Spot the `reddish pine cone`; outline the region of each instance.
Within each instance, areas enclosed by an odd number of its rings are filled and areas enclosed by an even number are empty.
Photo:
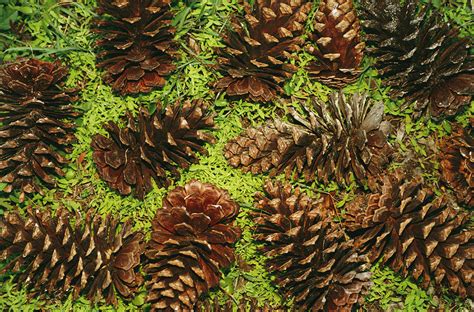
[[[178,187],[171,191],[163,201],[163,208],[158,211],[152,223],[153,230],[152,238],[147,247],[146,254],[148,261],[144,268],[148,276],[147,286],[148,294],[147,300],[151,305],[152,311],[192,311],[200,296],[206,293],[209,289],[218,285],[221,274],[220,270],[229,266],[235,259],[233,245],[239,237],[240,233],[239,229],[232,224],[239,211],[239,205],[231,199],[228,193],[210,184],[204,184],[198,181],[191,181],[183,187]]]
[[[129,112],[127,116],[128,122],[125,128],[119,128],[117,124],[110,122],[104,126],[110,136],[97,135],[92,139],[93,157],[100,176],[108,183],[111,188],[117,189],[120,194],[125,195],[132,194],[141,200],[152,188],[152,179],[160,187],[167,187],[170,183],[170,177],[178,179],[180,175],[177,168],[188,168],[190,164],[198,162],[197,153],[207,154],[207,150],[202,146],[206,143],[212,143],[216,139],[206,131],[214,127],[213,115],[209,113],[207,106],[203,101],[195,100],[191,101],[179,102],[167,106],[163,109],[159,103],[154,113],[150,115],[147,110],[141,108],[137,121]]]
[[[297,188],[294,191],[290,185],[282,185],[279,181],[275,184],[267,182],[265,186],[265,194],[256,194],[256,208],[262,211],[255,213],[256,233],[256,239],[265,244],[263,248],[265,255],[269,258],[267,262],[269,269],[275,273],[277,277],[276,281],[286,296],[295,298],[295,306],[302,311],[351,311],[354,306],[363,300],[363,296],[371,285],[370,279],[371,275],[367,257],[358,253],[353,247],[354,242],[346,239],[345,234],[341,226],[332,222],[330,212],[335,209],[329,196],[324,196],[318,200],[311,198]]]
[[[177,50],[177,46],[173,41],[175,30],[171,25],[173,15],[169,9],[170,0],[98,0],[98,12],[101,18],[95,21],[94,31],[102,37],[97,43],[101,51],[98,55],[100,61],[97,66],[105,70],[104,80],[112,86],[113,90],[123,95],[132,93],[149,92],[155,88],[164,86],[166,77],[174,70],[173,60]]]
[[[73,299],[83,294],[90,300],[94,302],[104,298],[108,304],[117,304],[116,293],[125,298],[131,298],[143,282],[143,277],[137,272],[143,250],[143,234],[131,231],[131,223],[120,224],[109,215],[104,220],[99,216],[86,215],[85,220],[77,213],[74,226],[71,222],[72,216],[64,210],[59,211],[56,216],[51,216],[49,212],[33,211],[29,209],[25,218],[20,216],[18,212],[7,212],[0,220],[0,261],[7,260],[7,264],[1,273],[11,270],[18,273],[14,278],[17,283],[32,289],[34,295],[47,294],[53,298],[62,298],[72,291]]]
[[[363,252],[368,252],[372,263],[379,261],[405,276],[410,275],[417,280],[421,277],[421,286],[427,288],[432,280],[438,285],[448,287],[452,292],[464,297],[474,297],[474,256],[473,243],[474,231],[469,225],[471,216],[466,212],[459,211],[445,196],[435,198],[432,188],[423,185],[421,177],[417,176],[410,178],[399,172],[385,177],[382,189],[379,193],[358,196],[347,208],[345,224],[351,235],[355,240],[355,246]]]
[[[474,207],[474,130],[473,124],[465,130],[459,127],[455,129],[452,135],[443,139],[440,144],[440,154],[439,154],[442,177],[449,187],[453,189],[455,195],[460,203],[466,204],[469,207]]]
[[[335,88],[342,88],[348,84],[353,83],[359,76],[361,72],[360,65],[362,61],[365,44],[361,39],[360,32],[360,24],[352,0],[324,0],[319,3],[319,8],[315,16],[314,27],[315,29],[309,38],[318,45],[310,47],[309,52],[316,56],[317,60],[309,65],[307,69],[310,75],[328,86]]]
[[[312,4],[306,0],[283,0],[279,1],[263,0],[257,0],[252,8],[248,1],[244,1],[245,17],[239,19],[235,18],[232,22],[232,28],[224,37],[225,48],[218,50],[218,69],[225,76],[216,82],[215,87],[218,91],[226,91],[228,96],[235,97],[249,98],[253,101],[260,102],[268,102],[274,99],[276,95],[283,92],[282,85],[285,80],[291,77],[296,68],[288,62],[291,53],[299,50],[304,41],[300,36],[303,32],[306,19]]]
[[[64,174],[61,168],[69,161],[63,155],[72,151],[71,145],[76,139],[74,133],[75,126],[72,121],[80,115],[74,109],[71,103],[77,99],[75,90],[63,90],[68,70],[58,61],[51,63],[33,59],[29,59],[7,64],[0,68],[0,133],[0,182],[8,184],[3,191],[8,192],[18,188],[21,192],[20,200],[23,201],[25,193],[42,193],[41,184],[51,187],[55,184],[55,176]]]

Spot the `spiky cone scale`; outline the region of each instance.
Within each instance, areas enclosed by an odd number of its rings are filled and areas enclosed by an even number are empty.
[[[95,21],[93,31],[100,35],[101,39],[96,42],[100,51],[98,55],[100,62],[96,65],[105,71],[104,80],[112,86],[113,90],[123,95],[149,92],[153,90],[164,86],[166,76],[170,75],[175,68],[173,61],[177,52],[177,46],[173,41],[175,30],[171,25],[173,15],[169,7],[171,0],[119,0],[115,1],[107,0],[99,0],[97,10],[100,17]]]
[[[439,152],[439,159],[442,178],[447,185],[454,190],[454,193],[459,203],[465,204],[467,207],[474,208],[474,124],[465,129],[458,126],[451,135],[442,139],[440,143]]]
[[[360,65],[364,55],[365,44],[362,40],[360,34],[361,26],[352,0],[325,0],[320,2],[318,10],[316,13],[314,23],[314,31],[310,37],[313,44],[309,47],[308,51],[318,58],[306,68],[310,76],[331,87],[340,89],[347,85],[356,81],[361,73]]]
[[[223,40],[226,47],[218,50],[218,69],[223,76],[214,85],[217,91],[225,91],[229,97],[247,98],[256,102],[268,102],[274,99],[277,94],[283,93],[282,85],[284,81],[291,77],[296,67],[289,62],[291,53],[300,50],[303,40],[300,36],[303,32],[306,19],[312,4],[306,0],[284,0],[280,1],[264,0],[257,0],[253,6],[244,0],[245,18],[234,18],[231,24],[231,29],[224,35]]]
[[[201,300],[197,303],[195,308],[195,312],[228,312],[232,311],[241,312],[245,312],[249,311],[254,312],[289,312],[292,311],[288,308],[278,307],[274,307],[267,303],[259,304],[257,298],[244,298],[238,302],[236,302],[231,299],[229,299],[223,304],[220,303],[217,296],[213,300],[208,298]]]
[[[347,207],[345,225],[349,232],[350,236],[354,238],[356,247],[363,252],[368,252],[372,264],[378,261],[404,276],[411,275],[415,280],[419,280],[422,287],[427,288],[432,280],[437,286],[446,286],[452,292],[464,297],[473,297],[474,293],[474,230],[469,225],[470,216],[468,212],[464,212],[455,208],[454,202],[450,201],[446,196],[436,197],[429,186],[424,186],[420,176],[407,177],[401,171],[397,171],[391,175],[386,175],[381,192],[365,195],[360,195]]]
[[[417,1],[409,0],[402,3],[397,0],[362,0],[360,7],[360,14],[366,34],[367,51],[376,61],[375,65],[385,85],[391,87],[391,95],[395,98],[405,98],[408,105],[416,101],[415,107],[417,115],[426,110],[432,117],[437,118],[454,115],[461,110],[464,105],[469,104],[474,93],[474,65],[473,58],[469,53],[469,39],[458,38],[459,30],[444,21],[440,13],[428,7],[421,7]]]
[[[144,247],[142,234],[131,230],[131,223],[120,224],[109,215],[105,218],[98,216],[93,217],[90,213],[85,216],[75,215],[75,226],[71,224],[72,215],[62,209],[54,217],[50,212],[28,209],[26,216],[22,217],[18,212],[7,212],[0,219],[0,261],[7,260],[7,264],[2,271],[12,270],[17,273],[15,280],[20,285],[25,285],[32,290],[33,295],[47,295],[54,298],[62,298],[71,292],[74,299],[80,295],[84,295],[93,302],[103,298],[109,304],[117,304],[116,293],[125,298],[131,298],[143,282],[143,278],[138,272],[138,268]]]
[[[290,184],[284,185],[280,182],[273,183],[268,181],[265,186],[265,194],[256,194],[256,207],[259,211],[254,214],[256,226],[256,240],[265,244],[262,250],[268,258],[267,263],[268,269],[276,274],[276,281],[286,296],[295,298],[295,306],[302,311],[350,311],[358,303],[362,301],[363,296],[371,285],[370,279],[371,275],[367,257],[358,253],[353,247],[353,240],[347,240],[341,226],[332,222],[330,211],[334,209],[332,202],[326,194],[319,199],[311,198],[298,188],[293,190]]]
[[[238,137],[225,145],[224,154],[231,166],[240,168],[245,172],[249,171],[255,174],[265,172],[275,175],[284,172],[289,179],[293,174],[298,177],[303,176],[307,182],[312,181],[316,178],[327,183],[333,179],[340,183],[350,183],[352,174],[358,181],[364,181],[370,175],[375,175],[380,173],[389,160],[392,148],[386,140],[389,130],[387,122],[382,122],[384,106],[381,102],[375,103],[368,99],[366,95],[355,94],[351,98],[347,98],[341,93],[335,93],[330,96],[330,100],[328,105],[313,99],[312,104],[314,109],[304,108],[308,116],[303,116],[291,109],[290,114],[293,121],[287,122],[277,119],[257,128],[250,128]]]
[[[92,139],[93,158],[100,176],[111,187],[123,195],[132,194],[141,200],[153,188],[152,179],[160,188],[169,186],[171,178],[175,179],[179,178],[178,168],[188,168],[190,164],[198,162],[197,153],[207,154],[207,150],[202,146],[206,143],[213,143],[216,139],[207,131],[214,127],[213,115],[209,111],[206,103],[200,100],[182,102],[178,101],[163,108],[160,103],[152,115],[146,109],[141,109],[137,120],[129,113],[127,117],[128,123],[126,127],[121,129],[117,124],[110,122],[104,126],[110,136],[97,135]]]
[[[52,62],[46,62],[35,59],[20,59],[14,62],[5,64],[0,68],[0,130],[0,182],[8,184],[2,191],[9,193],[16,189],[20,190],[20,201],[24,200],[25,194],[42,193],[41,184],[50,187],[55,184],[55,176],[63,176],[62,167],[68,162],[63,154],[71,152],[71,145],[75,140],[73,120],[79,116],[71,103],[77,100],[77,90],[69,90],[63,89],[68,71],[59,61]]]
[[[146,285],[148,292],[147,302],[151,304],[152,311],[192,311],[201,296],[208,292],[212,288],[218,285],[221,274],[220,270],[229,266],[235,259],[233,245],[240,235],[240,230],[232,224],[239,211],[239,205],[232,200],[227,192],[212,185],[193,180],[183,187],[177,187],[166,196],[163,201],[163,208],[159,209],[152,223],[152,236],[145,253],[148,260],[144,268],[147,275]]]

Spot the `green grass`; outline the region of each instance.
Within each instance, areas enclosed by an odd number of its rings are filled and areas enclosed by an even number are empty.
[[[146,95],[121,97],[112,93],[111,88],[103,83],[100,71],[96,68],[94,49],[96,37],[88,28],[94,16],[95,0],[59,1],[68,5],[62,6],[55,0],[0,0],[0,48],[5,51],[0,55],[0,60],[7,61],[20,57],[36,57],[47,60],[57,56],[69,67],[68,87],[81,86],[80,99],[75,105],[84,114],[77,122],[77,142],[72,153],[66,156],[70,159],[65,178],[59,179],[56,188],[28,198],[23,204],[18,202],[18,193],[0,196],[0,215],[3,211],[32,206],[55,210],[62,206],[72,211],[91,209],[101,214],[111,213],[134,221],[134,227],[149,233],[150,222],[168,190],[155,187],[143,201],[121,196],[112,190],[99,178],[92,160],[91,139],[95,134],[105,133],[101,125],[110,120],[120,121],[127,111],[137,112],[142,105],[154,110],[158,101],[167,104],[179,99],[203,98],[210,102],[216,114],[216,144],[207,146],[209,154],[201,157],[200,162],[185,170],[176,185],[183,185],[193,178],[212,183],[229,191],[231,195],[242,207],[237,223],[243,230],[242,237],[235,247],[240,262],[224,272],[220,287],[210,294],[224,301],[233,298],[237,300],[245,296],[256,297],[261,303],[265,301],[275,306],[283,304],[292,305],[282,298],[266,269],[265,260],[252,237],[254,225],[247,212],[252,207],[254,193],[260,191],[267,176],[246,174],[229,166],[222,155],[223,144],[241,132],[244,124],[257,125],[284,112],[289,105],[299,108],[311,95],[326,101],[331,89],[309,79],[305,70],[298,71],[284,87],[287,97],[272,104],[263,105],[242,101],[227,101],[222,95],[213,93],[210,83],[218,78],[219,74],[209,67],[215,60],[214,48],[221,46],[221,35],[229,21],[230,14],[240,9],[235,0],[174,1],[173,5],[176,15],[174,23],[177,29],[176,37],[180,46],[180,58],[176,61],[177,69],[169,78],[164,88]],[[450,133],[450,122],[437,123],[427,119],[411,120],[409,107],[400,111],[400,103],[389,99],[387,90],[383,88],[375,70],[370,68],[371,60],[365,59],[364,73],[356,83],[346,88],[343,92],[370,91],[372,98],[385,102],[387,115],[400,120],[406,135],[402,137],[393,136],[389,139],[406,155],[410,154],[421,167],[425,168],[428,180],[437,182],[437,163],[430,156],[429,141]],[[417,287],[414,281],[402,278],[388,269],[374,266],[374,286],[366,299],[366,310],[376,306],[385,309],[404,306],[406,311],[425,311],[430,307],[442,305],[461,309],[464,303],[449,295],[439,298]],[[127,302],[120,300],[117,309],[100,303],[92,307],[86,299],[59,301],[28,297],[28,291],[12,282],[13,275],[0,275],[0,310],[21,311],[49,310],[54,311],[137,311],[147,307],[143,303],[144,292],[140,292],[133,301]],[[310,185],[302,180],[292,180],[292,184],[303,188],[310,193],[327,192],[334,194],[342,215],[344,205],[360,190],[355,183],[344,187],[332,183],[325,185],[316,181]],[[435,6],[460,26],[464,36],[474,34],[467,1],[458,0],[447,3],[436,2]],[[23,42],[10,33],[6,19],[24,23],[28,40]],[[474,104],[456,120],[465,124],[474,111]],[[301,51],[297,64],[303,67],[313,57]]]

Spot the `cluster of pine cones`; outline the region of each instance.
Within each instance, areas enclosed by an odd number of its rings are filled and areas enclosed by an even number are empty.
[[[346,207],[341,223],[337,221],[337,208],[330,193],[311,196],[287,183],[268,180],[262,193],[256,194],[252,217],[255,224],[255,240],[259,242],[284,297],[293,299],[298,311],[349,311],[360,305],[371,286],[370,266],[378,262],[405,276],[412,276],[425,288],[434,285],[439,292],[444,288],[464,298],[474,298],[474,230],[471,223],[474,204],[474,117],[466,127],[456,124],[451,135],[438,140],[441,181],[453,194],[436,195],[432,188],[414,168],[389,169],[396,151],[388,139],[393,130],[384,113],[384,103],[372,100],[368,94],[344,95],[341,91],[331,94],[327,103],[313,98],[300,111],[290,108],[288,115],[248,129],[227,143],[223,152],[230,165],[253,174],[285,175],[287,179],[367,186],[371,193],[361,192]],[[244,12],[235,15],[222,39],[224,47],[216,50],[219,79],[212,84],[217,92],[224,92],[228,97],[266,103],[284,95],[283,84],[298,70],[297,53],[310,53],[315,60],[304,68],[311,78],[337,90],[360,79],[364,52],[374,60],[374,65],[393,99],[404,99],[406,104],[415,104],[414,117],[425,115],[438,120],[455,116],[470,103],[474,92],[474,66],[468,39],[458,38],[458,30],[444,21],[438,12],[413,0],[361,0],[358,11],[351,0],[321,0],[308,34],[307,27],[313,1],[297,0],[240,1]],[[93,302],[104,299],[108,304],[117,304],[117,296],[130,299],[144,286],[147,291],[147,301],[155,311],[229,311],[232,304],[206,300],[205,293],[219,285],[222,270],[235,263],[235,245],[241,234],[235,221],[240,207],[224,189],[194,180],[167,193],[152,222],[151,236],[134,230],[130,221],[122,223],[114,216],[99,217],[92,212],[72,214],[65,210],[51,212],[29,208],[24,212],[8,212],[0,218],[0,260],[7,263],[1,272],[16,271],[15,280],[31,289],[33,294],[57,297],[84,295]],[[81,114],[73,107],[80,90],[64,88],[68,70],[58,61],[50,62],[33,59],[20,59],[0,67],[0,183],[5,184],[2,193],[19,192],[19,200],[55,185],[55,177],[62,176],[75,140],[74,121]],[[180,171],[199,161],[199,155],[206,154],[206,144],[215,143],[212,107],[203,100],[182,100],[150,112],[143,108],[135,115],[130,111],[122,123],[110,122],[103,126],[108,135],[94,135],[91,146],[98,175],[115,191],[143,200],[154,186],[167,188],[180,178]],[[104,70],[104,80],[120,95],[146,93],[163,86],[174,69],[179,45],[173,40],[171,0],[98,0],[98,17],[92,29],[98,34],[98,67]],[[270,311],[249,298],[238,304],[254,310]]]

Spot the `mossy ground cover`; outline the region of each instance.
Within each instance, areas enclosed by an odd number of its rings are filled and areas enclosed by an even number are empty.
[[[213,92],[211,83],[220,76],[212,67],[215,61],[214,49],[221,46],[221,35],[228,25],[230,14],[241,9],[236,0],[174,1],[176,39],[180,47],[176,70],[169,78],[164,88],[146,95],[119,97],[101,80],[101,72],[96,68],[95,43],[96,37],[90,30],[90,23],[95,18],[95,0],[0,0],[0,61],[5,62],[20,57],[35,57],[45,60],[60,58],[69,69],[68,87],[81,87],[79,102],[74,103],[83,114],[77,121],[77,142],[72,153],[66,156],[71,160],[64,178],[57,180],[57,187],[31,197],[20,203],[17,193],[10,194],[0,193],[0,214],[7,210],[17,209],[24,210],[29,206],[55,210],[63,206],[72,211],[92,211],[103,215],[110,213],[133,221],[135,228],[148,232],[152,218],[161,205],[161,201],[167,190],[156,187],[142,201],[129,197],[120,196],[100,180],[92,160],[91,137],[98,133],[106,134],[101,125],[108,121],[120,121],[127,110],[135,114],[142,105],[154,110],[158,100],[165,105],[179,99],[205,99],[210,102],[215,113],[217,143],[207,146],[208,155],[201,155],[200,162],[181,172],[181,178],[175,184],[181,186],[193,178],[212,183],[227,190],[241,206],[238,223],[244,231],[236,247],[238,262],[224,273],[219,287],[209,295],[224,301],[231,297],[237,301],[244,296],[252,297],[275,306],[292,304],[283,299],[272,282],[273,276],[266,271],[265,258],[258,250],[259,246],[252,240],[253,224],[248,212],[252,209],[254,193],[261,190],[267,176],[246,174],[229,166],[222,153],[224,144],[250,125],[257,125],[276,116],[283,116],[290,106],[299,109],[312,95],[326,101],[331,89],[309,79],[306,71],[300,70],[285,85],[285,96],[268,105],[241,101],[227,101],[223,95]],[[474,111],[474,103],[454,120],[437,122],[426,118],[412,120],[410,106],[400,110],[402,102],[390,100],[375,71],[370,66],[373,60],[365,58],[363,75],[356,83],[344,89],[345,93],[369,91],[372,98],[384,101],[388,117],[399,122],[400,128],[390,139],[400,153],[391,168],[399,167],[406,157],[412,159],[423,171],[426,179],[438,185],[437,163],[431,148],[437,139],[450,133],[453,122],[467,123]],[[369,311],[384,310],[425,311],[431,308],[451,310],[468,310],[473,303],[461,300],[447,293],[443,296],[435,296],[431,290],[426,291],[419,288],[416,281],[402,278],[387,268],[373,266],[374,285],[362,308]],[[23,311],[49,310],[54,311],[128,310],[133,311],[146,309],[144,289],[130,302],[120,301],[117,308],[100,303],[93,306],[85,299],[56,301],[29,297],[27,290],[12,282],[13,275],[8,273],[0,276],[0,310]],[[474,32],[470,3],[466,0],[439,1],[432,1],[435,8],[460,27],[462,36],[472,36]],[[335,183],[323,184],[316,181],[311,184],[295,179],[290,182],[312,193],[324,192],[333,194],[342,218],[344,211],[344,204],[365,187],[352,184],[341,187]],[[312,57],[301,51],[296,62],[302,68]],[[10,27],[10,20],[22,26],[23,32],[15,34]],[[435,192],[448,192],[441,185]],[[311,17],[306,28],[311,31]]]

